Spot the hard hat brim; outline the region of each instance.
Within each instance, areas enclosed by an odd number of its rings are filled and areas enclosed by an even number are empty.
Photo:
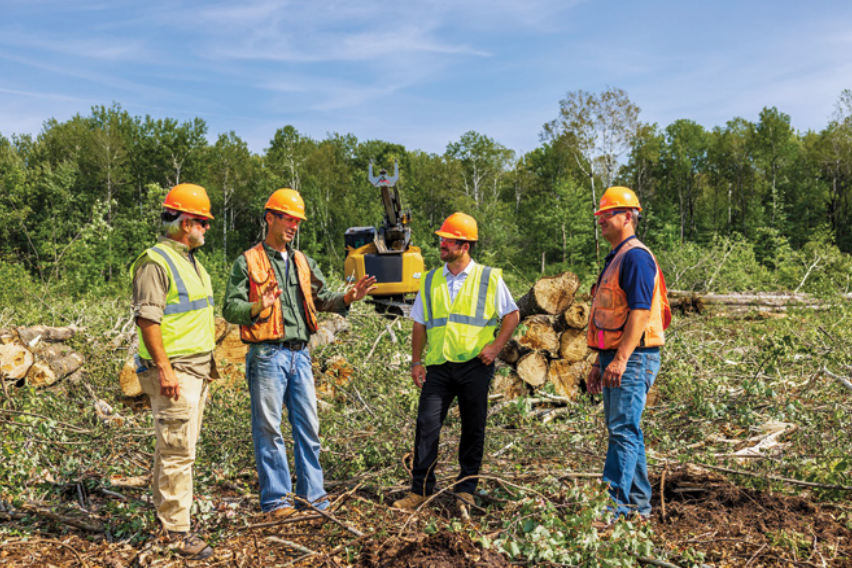
[[[281,213],[300,219],[304,221],[308,218],[303,214],[298,214],[288,210],[283,209],[276,207],[266,207],[266,209],[277,212]]]
[[[451,233],[438,230],[440,231],[435,231],[435,234],[441,237],[452,239],[467,241],[471,241],[474,242],[478,240],[478,238],[470,238],[456,234]]]
[[[593,215],[598,216],[607,211],[615,209],[627,210],[632,209],[637,209],[640,213],[643,209],[639,206],[633,206],[616,205],[608,206],[598,209]]]

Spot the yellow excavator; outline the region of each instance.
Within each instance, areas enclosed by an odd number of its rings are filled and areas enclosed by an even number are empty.
[[[391,315],[409,315],[414,296],[418,292],[420,279],[424,272],[424,263],[420,248],[413,246],[411,240],[411,210],[401,210],[400,194],[396,184],[399,180],[398,162],[394,162],[394,175],[390,177],[385,169],[380,170],[378,176],[373,175],[373,161],[369,165],[369,182],[380,191],[385,213],[381,227],[350,227],[345,232],[346,257],[344,264],[344,273],[347,282],[355,282],[365,275],[377,277],[376,289],[370,293],[377,311]]]

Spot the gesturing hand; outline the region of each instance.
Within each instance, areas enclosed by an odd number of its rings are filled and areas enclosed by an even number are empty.
[[[366,275],[359,279],[356,283],[353,288],[348,291],[344,297],[344,301],[348,305],[354,302],[362,299],[370,292],[376,289],[376,278],[372,276]]]

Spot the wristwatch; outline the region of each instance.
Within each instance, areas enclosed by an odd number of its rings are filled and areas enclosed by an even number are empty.
[[[421,365],[423,365],[422,361],[418,361],[416,362],[412,362],[409,368],[413,370],[416,366]]]

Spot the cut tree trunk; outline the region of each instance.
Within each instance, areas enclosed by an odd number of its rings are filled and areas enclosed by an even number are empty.
[[[80,369],[84,362],[84,358],[80,354],[73,351],[69,351],[46,359],[35,362],[31,368],[25,379],[25,384],[37,387],[42,387],[49,386],[66,376]]]
[[[34,326],[32,327],[21,327],[17,328],[17,332],[20,339],[24,344],[31,345],[38,340],[48,342],[62,342],[71,339],[77,332],[79,328],[71,327],[56,327]]]
[[[517,340],[513,339],[508,342],[499,355],[499,359],[510,365],[515,365],[520,358],[530,350],[521,345]]]
[[[537,351],[533,351],[521,357],[516,366],[516,372],[523,381],[535,388],[542,386],[547,381],[548,367],[548,360],[543,353]]]
[[[668,297],[672,310],[684,313],[726,312],[737,314],[754,310],[770,312],[784,312],[790,307],[817,309],[829,306],[831,302],[825,302],[808,294],[800,293],[736,293],[726,294],[700,293],[676,290],[669,290]],[[849,294],[845,294],[846,299],[852,298]]]
[[[580,284],[578,277],[570,272],[565,272],[560,275],[542,278],[535,282],[531,289],[517,302],[522,320],[532,315],[541,314],[557,315],[563,312],[569,307]]]
[[[583,390],[581,384],[586,378],[591,367],[589,363],[584,361],[573,363],[563,360],[552,361],[549,372],[548,378],[560,395],[572,400],[576,400]]]
[[[591,350],[587,346],[587,334],[586,330],[580,329],[569,329],[560,336],[559,358],[573,363],[581,361],[586,358]]]
[[[337,334],[349,329],[349,322],[343,317],[339,315],[319,322],[317,332],[311,335],[308,345],[309,350],[319,346],[332,344],[335,340]]]
[[[18,380],[24,377],[33,365],[34,361],[34,356],[28,349],[21,345],[9,343],[9,344],[0,346],[0,369],[6,379]]]
[[[564,311],[560,317],[560,321],[563,326],[579,330],[585,329],[588,325],[589,320],[590,308],[589,303],[576,301]]]
[[[554,328],[554,317],[543,315],[536,315],[528,318],[523,321],[523,325],[527,327],[526,333],[517,340],[520,346],[533,350],[545,351],[549,353],[551,357],[557,356],[560,347],[559,340],[559,334]]]
[[[502,393],[504,401],[512,400],[527,393],[527,388],[524,382],[516,372],[512,370],[506,375],[496,373],[490,390],[495,393]]]

